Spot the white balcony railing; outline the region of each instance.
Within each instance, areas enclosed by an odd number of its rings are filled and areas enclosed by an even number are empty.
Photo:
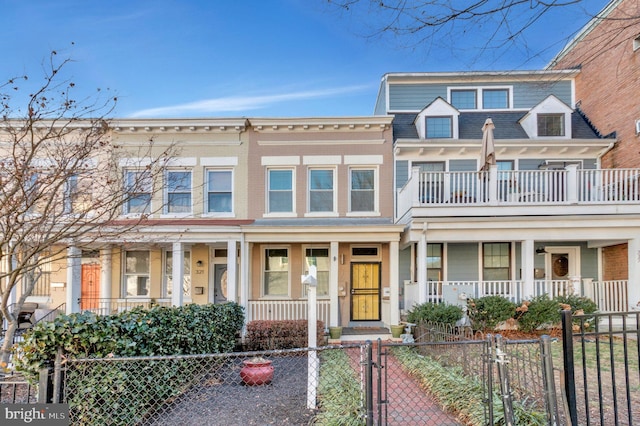
[[[427,281],[425,290],[426,302],[437,303],[444,302],[454,304],[459,300],[447,300],[447,295],[453,293],[446,288],[465,289],[465,295],[470,298],[478,298],[493,295],[502,296],[514,302],[519,303],[533,296],[538,296],[546,294],[551,298],[573,294],[588,297],[596,303],[600,312],[621,312],[628,311],[627,288],[628,280],[600,281],[585,280],[578,288],[574,288],[574,283],[569,280],[535,280],[534,285],[534,295],[523,295],[523,282],[519,280],[508,281]],[[416,282],[404,281],[404,298],[405,310],[410,310],[415,305],[420,303],[420,288]]]
[[[640,169],[603,169],[591,170],[579,169],[575,166],[568,166],[566,170],[499,171],[493,167],[490,171],[476,172],[421,172],[418,168],[414,168],[408,182],[398,192],[398,212],[400,216],[413,207],[425,207],[443,205],[504,205],[509,206],[525,204],[584,204],[603,203],[607,204],[628,203],[640,203]]]
[[[247,310],[247,320],[298,320],[307,319],[308,308],[308,304],[307,300],[270,300],[249,300]],[[330,311],[330,301],[326,299],[317,300],[317,319],[323,321],[326,327],[329,327]]]

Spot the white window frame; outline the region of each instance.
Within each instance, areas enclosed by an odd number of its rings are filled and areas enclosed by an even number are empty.
[[[234,208],[235,199],[234,190],[234,183],[235,177],[233,168],[206,168],[204,172],[205,185],[204,216],[227,217],[235,217]],[[209,211],[210,204],[209,203],[209,193],[223,193],[223,191],[211,191],[209,178],[209,172],[218,173],[228,172],[231,176],[231,184],[230,193],[231,197],[230,204],[231,208],[230,211]]]
[[[452,139],[454,136],[454,117],[449,115],[442,115],[438,116],[434,115],[425,115],[424,119],[425,131],[425,139]],[[429,136],[429,127],[426,122],[430,119],[449,119],[449,136]]]
[[[164,186],[163,184],[164,198],[164,216],[175,217],[187,216],[193,214],[193,171],[190,169],[167,169],[164,174]],[[172,194],[186,194],[186,191],[177,191],[169,192],[169,175],[172,173],[188,173],[189,175],[190,182],[188,194],[189,194],[189,210],[185,212],[170,212],[170,205],[169,196]]]
[[[326,285],[326,293],[322,294],[318,291],[317,296],[319,298],[329,298],[330,278],[330,272],[331,268],[330,261],[331,253],[329,245],[302,245],[302,268],[304,276],[309,274],[309,265],[307,261],[307,256],[306,254],[308,249],[327,249],[327,269],[320,269],[317,265],[317,273],[323,272],[326,273],[327,280]],[[302,292],[302,297],[307,298],[307,285],[303,285]],[[320,288],[318,285],[318,289]]]
[[[169,285],[170,281],[173,289],[172,276],[172,262],[173,250],[163,250],[163,287],[162,292],[164,298],[172,298],[172,292],[169,292]],[[185,262],[183,274],[183,300],[191,300],[192,294],[191,260],[191,250],[184,250],[184,254]],[[171,255],[171,262],[168,260]]]
[[[308,169],[307,190],[307,212],[304,216],[337,216],[337,190],[336,192],[337,184],[337,173],[335,167],[312,167]],[[330,171],[332,175],[332,186],[331,190],[332,196],[332,210],[314,211],[311,210],[311,196],[313,191],[311,187],[312,180],[311,175],[313,171]]]
[[[452,100],[451,91],[467,91],[476,90],[476,109],[460,109],[464,111],[477,111],[481,110],[490,111],[499,111],[512,110],[514,109],[513,96],[513,86],[509,85],[501,85],[497,86],[455,86],[447,87],[447,102],[452,105]],[[506,108],[485,108],[483,104],[484,94],[484,90],[507,90],[507,100],[508,104]]]
[[[151,286],[150,274],[151,268],[151,254],[150,250],[127,250],[123,251],[122,258],[122,291],[123,297],[128,298],[150,298]],[[127,254],[134,252],[145,252],[148,254],[147,273],[127,273]],[[147,281],[147,294],[145,295],[136,294],[132,295],[128,295],[128,277],[146,277]]]
[[[151,213],[153,201],[153,185],[151,173],[149,170],[139,169],[125,169],[124,172],[125,200],[124,207],[123,205],[125,215],[138,216]],[[129,178],[129,174],[138,174],[142,175],[146,173],[147,177],[135,178],[135,183],[143,188],[137,188],[138,189],[145,189],[145,191],[131,192],[134,194],[138,194],[138,196],[148,194],[149,198],[148,203],[143,212],[132,212],[130,204],[132,200],[130,195],[129,188],[130,187]],[[143,182],[143,179],[149,179],[149,182]]]
[[[261,298],[268,299],[291,299],[291,253],[292,255],[291,247],[287,245],[272,245],[267,246],[261,246]],[[267,250],[287,250],[287,294],[277,294],[275,295],[266,293],[266,285],[265,276],[267,272],[266,269]]]
[[[293,167],[270,167],[266,169],[266,180],[265,178],[266,186],[266,206],[265,204],[266,217],[296,217],[296,169]],[[271,184],[271,172],[276,172],[279,171],[287,171],[291,172],[291,211],[271,211],[270,206]]]
[[[348,209],[347,216],[379,216],[379,168],[376,166],[367,166],[363,165],[361,166],[353,166],[349,167],[348,176]],[[354,211],[352,208],[352,175],[354,171],[360,171],[362,170],[371,170],[374,174],[373,181],[374,179],[373,211]]]

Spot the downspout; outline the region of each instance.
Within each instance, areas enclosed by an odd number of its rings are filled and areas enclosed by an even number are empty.
[[[604,149],[597,155],[597,168],[600,169],[601,167],[601,161],[602,157],[610,151],[612,150],[615,145],[616,141],[615,141],[613,142],[612,142]]]

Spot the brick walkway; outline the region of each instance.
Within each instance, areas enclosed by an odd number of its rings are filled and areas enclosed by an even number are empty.
[[[434,399],[426,391],[422,389],[417,381],[403,370],[399,362],[393,355],[389,354],[386,359],[386,364],[382,370],[383,380],[386,369],[387,382],[386,386],[387,392],[386,417],[383,409],[382,424],[378,422],[379,417],[377,399],[377,388],[378,370],[374,368],[373,377],[374,399],[374,424],[386,425],[421,426],[456,426],[461,425],[453,416],[445,412]],[[349,351],[353,368],[360,372],[359,354],[354,351]],[[373,353],[374,361],[377,357],[377,347],[374,343]],[[383,393],[385,387],[383,382]]]

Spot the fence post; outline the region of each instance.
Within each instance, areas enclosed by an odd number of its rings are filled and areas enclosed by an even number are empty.
[[[54,364],[53,381],[53,392],[52,403],[56,404],[58,403],[62,403],[61,389],[62,387],[62,347],[59,347],[56,356]]]
[[[564,379],[564,389],[568,406],[569,414],[572,425],[577,425],[577,407],[575,382],[573,338],[572,321],[572,315],[571,310],[561,310],[563,355]]]
[[[38,398],[38,403],[44,404],[46,403],[50,403],[53,389],[52,376],[52,370],[49,363],[47,363],[48,365],[44,367],[39,370]]]
[[[555,386],[551,345],[551,339],[549,335],[543,335],[541,338],[541,353],[543,372],[543,382],[545,390],[544,394],[546,402],[548,424],[552,426],[557,426],[559,417],[558,412],[557,398]]]
[[[366,360],[365,363],[365,397],[366,419],[366,426],[373,426],[373,362],[372,358],[373,354],[372,349],[372,344],[371,340],[367,340],[365,343]]]
[[[493,424],[494,415],[493,410],[493,342],[493,337],[490,333],[486,338],[484,348],[485,352],[485,361],[484,361],[487,371],[487,396],[488,416],[489,416],[487,424]]]
[[[513,402],[511,396],[511,391],[509,383],[508,372],[506,354],[504,350],[504,343],[502,335],[496,335],[496,356],[495,361],[497,364],[498,376],[500,383],[500,390],[502,398],[504,410],[504,420],[506,426],[514,426],[514,421]]]

